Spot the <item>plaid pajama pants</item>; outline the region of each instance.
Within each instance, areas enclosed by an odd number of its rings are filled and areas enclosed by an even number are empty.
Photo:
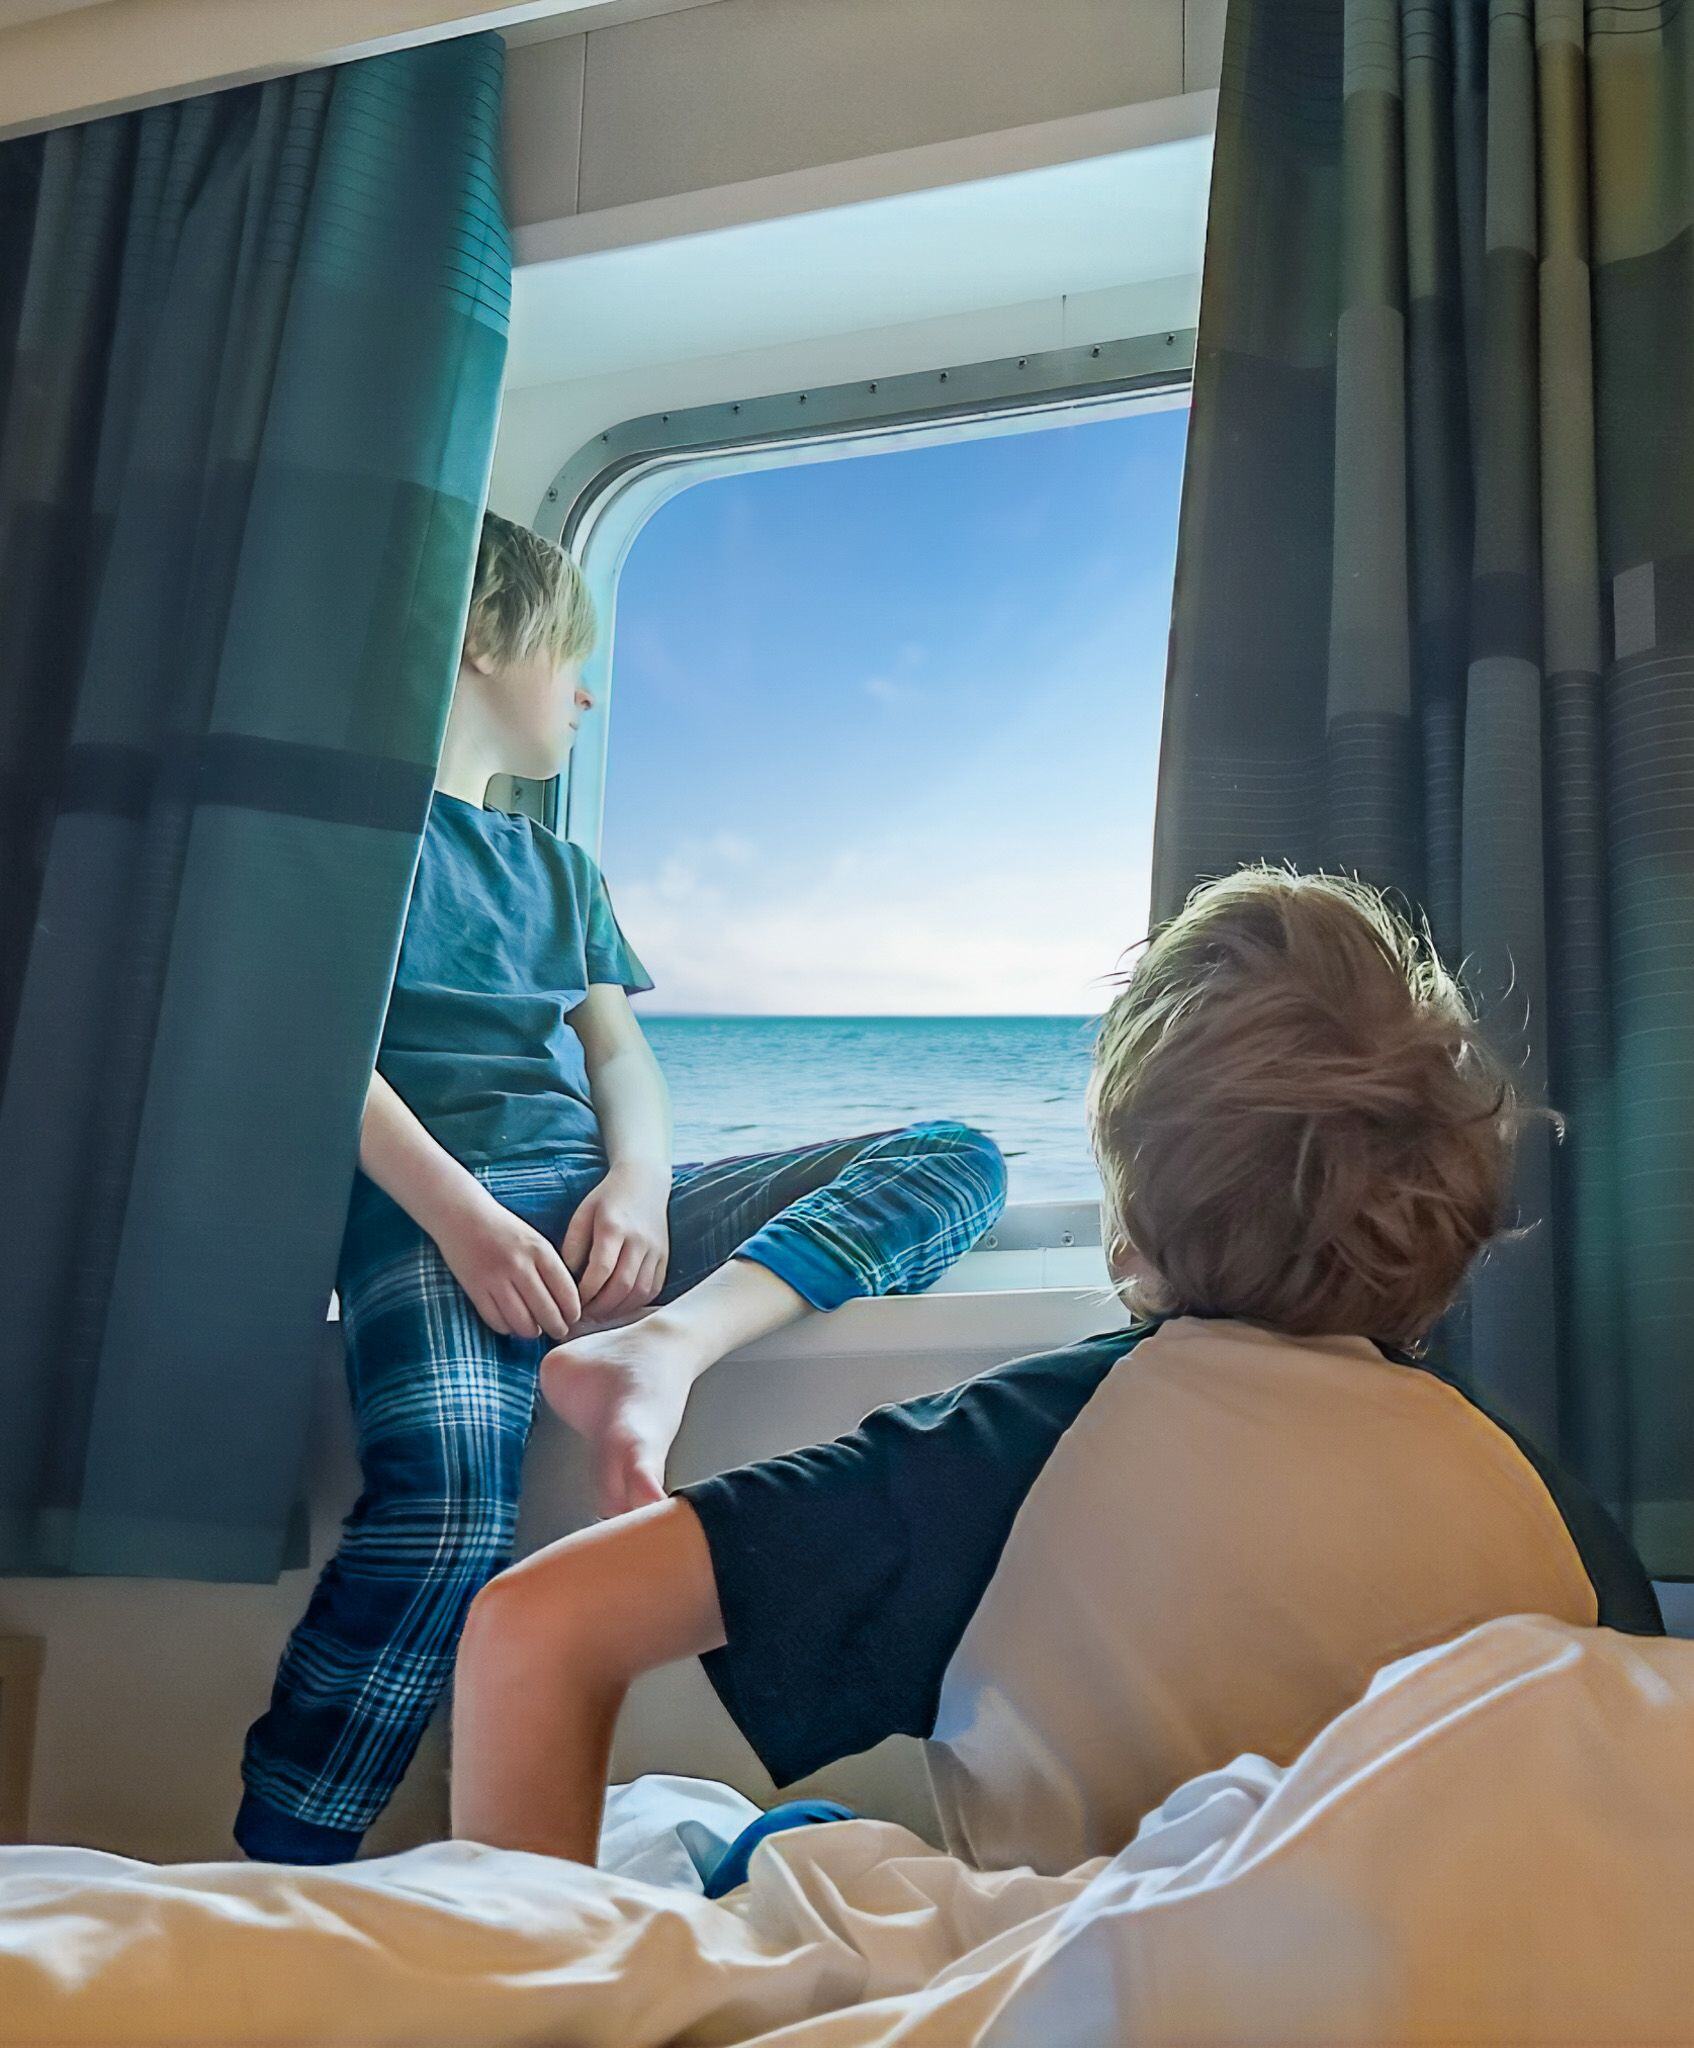
[[[348,1378],[365,1486],[281,1660],[269,1709],[248,1733],[236,1839],[256,1859],[298,1862],[346,1861],[399,1782],[451,1673],[458,1637],[472,1596],[507,1561],[516,1524],[522,1460],[534,1417],[543,1341],[502,1338],[479,1319],[428,1237],[362,1176],[356,1187],[338,1276]],[[769,1267],[821,1310],[861,1295],[921,1292],[973,1244],[1001,1212],[1005,1167],[994,1142],[960,1123],[938,1122],[842,1141],[676,1169],[669,1208],[671,1258],[662,1300],[673,1300],[735,1254]],[[554,1160],[476,1169],[496,1198],[558,1244],[576,1207],[605,1171],[598,1154],[577,1153]]]

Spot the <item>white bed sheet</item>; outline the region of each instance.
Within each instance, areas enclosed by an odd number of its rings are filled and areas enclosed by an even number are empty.
[[[654,2048],[665,2042],[758,2042],[765,2048],[1090,2048],[1096,2043],[1694,2042],[1694,1648],[1518,1617],[1391,1668],[1285,1772],[1253,1758],[1181,1788],[1121,1856],[1061,1878],[975,1873],[895,1827],[861,1820],[775,1836],[755,1853],[750,1883],[730,1902],[507,1852],[451,1844],[323,1872],[250,1865],[152,1866],[69,1848],[0,1850],[0,2043],[247,2048],[288,2043],[544,2043],[553,2048]]]

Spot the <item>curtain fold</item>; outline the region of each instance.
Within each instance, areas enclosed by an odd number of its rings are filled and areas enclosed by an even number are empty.
[[[1257,857],[1352,870],[1404,892],[1469,982],[1529,1092],[1564,1113],[1567,1138],[1532,1129],[1518,1169],[1520,1236],[1489,1256],[1444,1341],[1477,1390],[1578,1470],[1623,1517],[1656,1573],[1694,1575],[1694,1378],[1684,1356],[1694,1313],[1694,596],[1694,154],[1694,19],[1654,0],[1231,0],[1177,580],[1154,880],[1160,916],[1199,878]]]
[[[450,693],[497,417],[511,278],[497,179],[502,45],[484,36],[164,106],[0,148],[0,981],[0,1570],[266,1579],[283,1561],[358,1130]]]

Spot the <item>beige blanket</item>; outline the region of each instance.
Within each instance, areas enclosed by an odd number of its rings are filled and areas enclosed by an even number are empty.
[[[1121,1856],[1061,1878],[977,1874],[884,1823],[850,1822],[774,1837],[755,1854],[750,1884],[725,1904],[523,1855],[452,1844],[325,1872],[225,1865],[158,1868],[75,1849],[0,1850],[0,2043],[269,2047],[284,2043],[549,2044],[549,2048],[644,2048],[674,2042],[757,2042],[769,2048],[1055,2048],[1098,2043],[1691,2042],[1694,2031],[1694,1644],[1651,1643],[1520,1617],[1390,1669],[1285,1772],[1252,1758],[1181,1789]]]

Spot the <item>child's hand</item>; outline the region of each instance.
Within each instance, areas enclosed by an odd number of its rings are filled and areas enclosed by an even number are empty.
[[[479,1187],[431,1221],[430,1232],[446,1264],[484,1322],[501,1335],[533,1339],[544,1335],[562,1341],[580,1319],[582,1307],[574,1278],[549,1240]]]
[[[564,1262],[577,1277],[582,1313],[600,1324],[634,1314],[650,1305],[662,1289],[668,1264],[668,1203],[671,1183],[668,1170],[614,1164],[576,1210],[568,1227],[562,1248]]]

